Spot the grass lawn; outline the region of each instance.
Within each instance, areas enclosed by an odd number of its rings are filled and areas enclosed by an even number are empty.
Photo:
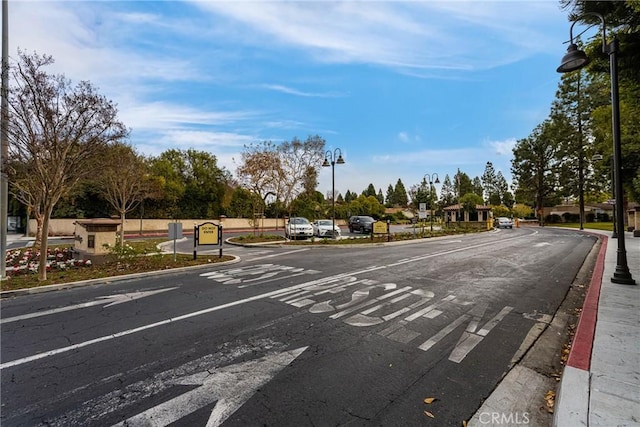
[[[592,229],[598,230],[613,231],[613,222],[588,222],[583,223],[583,227],[585,230]],[[577,228],[581,227],[579,223],[561,223],[557,224],[548,224],[546,225],[553,226],[566,227],[579,229]]]

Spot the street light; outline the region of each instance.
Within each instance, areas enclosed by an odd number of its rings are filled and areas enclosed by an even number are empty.
[[[428,176],[429,178],[429,189],[430,211],[430,232],[432,235],[433,231],[433,209],[432,188],[433,184],[439,184],[440,182],[437,173],[429,174],[425,174],[423,178],[425,181]],[[435,180],[433,179],[435,176]]]
[[[610,280],[614,283],[634,285],[635,281],[628,268],[625,243],[623,208],[623,196],[621,174],[621,151],[619,105],[618,80],[617,60],[618,42],[615,36],[611,43],[607,44],[606,37],[606,25],[604,17],[600,13],[588,12],[579,17],[570,26],[570,43],[566,53],[557,69],[561,73],[565,73],[580,69],[588,64],[589,60],[584,51],[578,49],[573,40],[573,28],[577,21],[585,16],[597,16],[602,23],[602,45],[603,53],[609,54],[610,66],[613,146],[614,158],[615,205],[618,214],[616,218],[617,227],[619,231],[617,253],[617,261],[615,271]]]
[[[342,156],[341,150],[337,148],[332,152],[329,150],[326,151],[324,161],[322,165],[323,167],[327,167],[331,166],[332,170],[332,231],[334,238],[336,237],[335,228],[335,164],[344,164],[345,162]]]

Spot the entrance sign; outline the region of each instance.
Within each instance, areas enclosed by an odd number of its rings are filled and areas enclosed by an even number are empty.
[[[377,221],[373,223],[373,233],[376,234],[384,234],[388,233],[388,225],[386,222],[382,221]]]

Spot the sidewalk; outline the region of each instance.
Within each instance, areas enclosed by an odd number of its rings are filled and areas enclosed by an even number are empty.
[[[636,284],[630,285],[611,283],[617,262],[617,240],[610,238],[611,232],[592,231],[604,235],[603,245],[594,270],[590,288],[586,297],[569,357],[558,389],[555,407],[554,426],[561,427],[588,426],[640,426],[640,238],[634,238],[631,232],[625,232],[625,244],[629,269]]]

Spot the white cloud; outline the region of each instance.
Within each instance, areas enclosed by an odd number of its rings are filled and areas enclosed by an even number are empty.
[[[486,144],[492,148],[496,152],[494,154],[511,156],[513,154],[513,150],[516,145],[517,141],[515,138],[509,138],[502,141],[487,141]]]
[[[547,49],[554,37],[539,27],[541,21],[551,25],[558,8],[556,2],[460,1],[374,2],[338,1],[288,2],[283,1],[245,2],[194,1],[194,5],[215,15],[222,15],[244,25],[246,31],[239,37],[237,32],[229,33],[246,43],[261,46],[270,46],[276,43],[302,49],[319,61],[346,63],[355,62],[377,64],[400,68],[455,70],[486,69],[506,64]],[[483,33],[484,37],[468,37],[472,31]]]
[[[261,86],[266,89],[280,92],[293,95],[305,97],[309,97],[332,98],[344,96],[335,92],[317,93],[303,91],[286,86],[282,85],[274,84],[265,84]]]

